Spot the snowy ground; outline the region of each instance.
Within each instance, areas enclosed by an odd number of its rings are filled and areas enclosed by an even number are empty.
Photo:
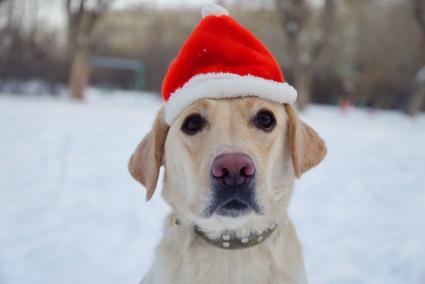
[[[48,284],[137,283],[151,264],[153,248],[161,235],[161,222],[168,209],[157,193],[149,204],[144,201],[144,190],[127,174],[127,160],[138,141],[148,130],[160,103],[149,95],[142,98],[117,93],[108,95],[93,95],[86,104],[75,103],[62,98],[0,96],[0,284],[37,283]],[[310,283],[376,283],[395,284],[403,283],[424,284],[425,278],[425,116],[409,119],[398,113],[379,111],[373,115],[356,109],[344,117],[332,107],[313,107],[303,116],[326,139],[329,150],[328,157],[321,166],[305,175],[297,185],[290,211],[303,244]]]

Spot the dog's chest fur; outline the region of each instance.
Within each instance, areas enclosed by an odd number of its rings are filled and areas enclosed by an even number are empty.
[[[235,250],[226,250],[217,248],[210,245],[194,233],[193,228],[177,225],[167,226],[164,236],[156,250],[156,257],[153,266],[142,282],[143,284],[172,283],[177,284],[198,283],[249,284],[259,283],[263,284],[270,283],[307,283],[300,245],[292,224],[289,219],[286,225],[276,229],[272,236],[262,243],[252,248]]]

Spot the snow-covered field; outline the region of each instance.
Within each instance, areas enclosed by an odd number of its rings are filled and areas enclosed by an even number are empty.
[[[136,96],[117,92],[109,95],[94,95],[84,104],[73,102],[63,98],[0,96],[0,284],[7,284],[67,284],[76,283],[129,284],[136,283],[150,266],[153,250],[161,235],[161,222],[168,209],[158,193],[149,204],[144,201],[144,190],[127,174],[127,161],[136,144],[149,129],[160,102],[151,96]],[[365,111],[354,110],[343,117],[335,108],[314,106],[303,116],[327,141],[329,152],[323,164],[303,177],[297,185],[290,211],[304,247],[307,269],[311,283],[378,283],[393,284],[406,283],[425,284],[425,115],[410,119],[398,113],[378,111],[371,115]]]

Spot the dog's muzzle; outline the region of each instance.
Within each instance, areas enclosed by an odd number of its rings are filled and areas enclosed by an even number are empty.
[[[261,214],[260,206],[258,204],[255,197],[255,166],[252,160],[248,155],[240,153],[228,153],[217,156],[214,160],[211,167],[212,201],[204,214],[208,217],[215,213],[222,216],[237,217],[252,211]]]

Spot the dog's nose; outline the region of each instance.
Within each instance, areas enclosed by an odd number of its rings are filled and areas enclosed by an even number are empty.
[[[230,187],[241,186],[248,183],[253,177],[255,173],[255,168],[254,164],[252,160],[248,155],[239,153],[228,153],[219,155],[215,158],[212,164],[211,171],[213,177],[220,182],[222,186],[226,187]]]

